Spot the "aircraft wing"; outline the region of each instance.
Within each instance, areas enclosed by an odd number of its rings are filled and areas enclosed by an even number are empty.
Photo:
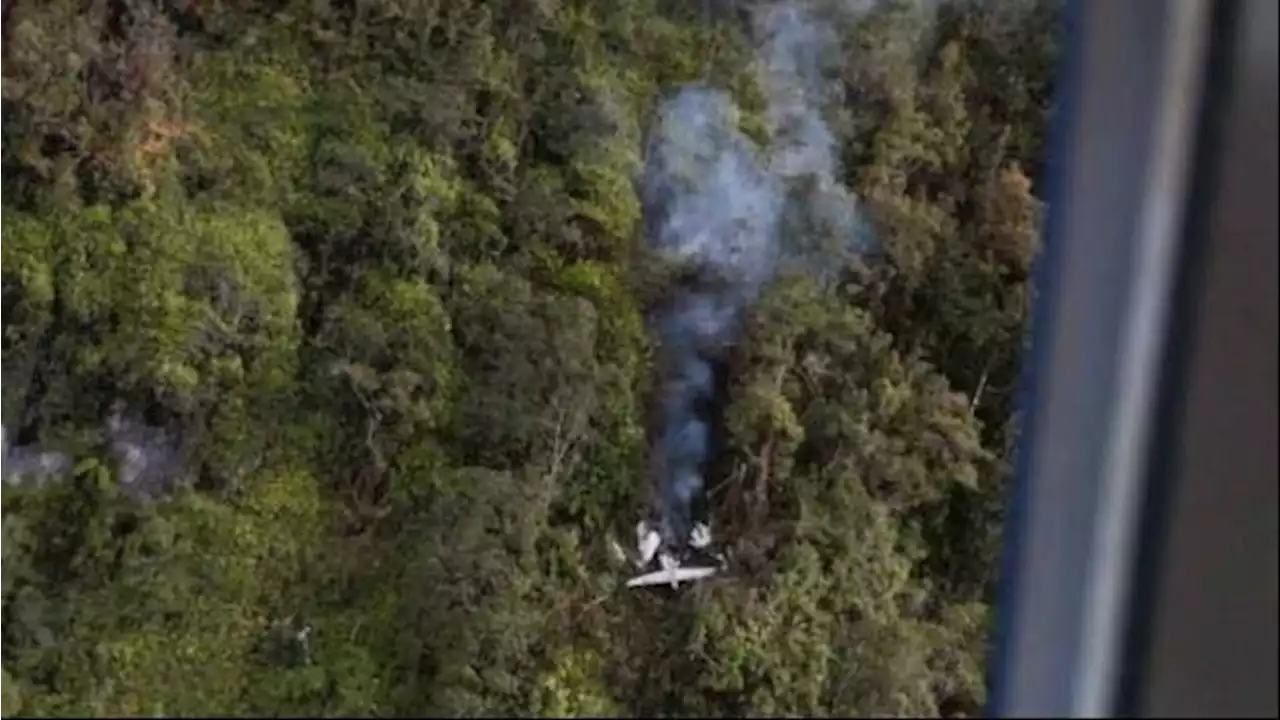
[[[717,568],[705,567],[674,567],[641,575],[628,580],[627,587],[631,588],[655,585],[668,584],[675,586],[682,582],[688,582],[709,577],[717,572]]]

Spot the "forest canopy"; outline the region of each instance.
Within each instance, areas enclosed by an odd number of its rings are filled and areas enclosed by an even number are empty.
[[[4,715],[581,716],[977,715],[982,709],[999,537],[1017,427],[1013,391],[1025,344],[1040,215],[1039,178],[1057,47],[1057,5],[1044,0],[939,2],[814,0],[803,7],[834,39],[815,94],[832,140],[827,165],[874,243],[821,258],[822,273],[783,267],[759,288],[722,363],[708,513],[731,567],[722,577],[675,592],[629,592],[621,584],[633,569],[609,552],[649,506],[662,365],[652,317],[688,274],[654,250],[641,182],[662,104],[685,86],[714,88],[732,100],[734,131],[763,158],[778,141],[754,19],[765,1],[587,0],[5,0],[3,24],[3,709]],[[795,243],[845,242],[846,227],[822,220],[821,194],[796,180],[784,233]]]

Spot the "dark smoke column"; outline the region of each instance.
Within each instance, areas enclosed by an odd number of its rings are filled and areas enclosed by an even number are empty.
[[[850,257],[871,250],[875,243],[857,208],[856,200],[839,181],[836,143],[821,114],[831,86],[825,70],[839,44],[825,23],[815,22],[800,2],[761,3],[754,21],[762,83],[768,99],[767,119],[772,133],[768,158],[763,160],[737,128],[737,110],[725,92],[699,86],[687,87],[663,104],[647,150],[641,197],[649,244],[687,270],[685,281],[658,315],[653,330],[659,345],[663,428],[652,455],[665,543],[679,550],[690,536],[692,506],[704,489],[703,471],[709,450],[708,411],[724,400],[715,396],[711,359],[737,341],[742,314],[781,267],[824,277]],[[822,233],[781,231],[784,212],[790,227],[824,227]]]
[[[709,453],[708,411],[716,405],[711,361],[737,339],[742,312],[774,271],[778,254],[774,239],[781,198],[770,176],[758,162],[748,141],[736,130],[736,110],[725,93],[694,86],[684,90],[663,105],[648,148],[642,196],[648,238],[654,248],[687,271],[669,303],[659,311],[652,330],[659,347],[662,430],[653,451],[658,511],[662,519],[664,542],[676,548],[683,547],[692,526],[692,507],[705,488],[702,472]]]

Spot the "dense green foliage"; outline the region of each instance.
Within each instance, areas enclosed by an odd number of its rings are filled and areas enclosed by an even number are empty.
[[[636,189],[645,129],[662,92],[700,80],[734,93],[745,133],[767,142],[744,3],[647,0],[176,0],[6,1],[3,46],[3,401],[6,432],[76,455],[76,472],[59,484],[6,486],[3,494],[4,714],[625,715],[973,714],[981,707],[992,582],[1015,424],[1010,396],[1026,335],[1028,276],[1041,209],[1035,193],[1054,56],[1055,13],[1047,3],[879,3],[855,14],[826,2],[844,57],[831,116],[846,176],[885,251],[851,265],[832,287],[795,274],[778,278],[755,308],[732,362],[713,522],[732,553],[733,573],[677,594],[624,592],[605,538],[626,534],[645,503],[647,406],[654,378],[643,314],[671,277],[646,253]],[[166,499],[140,503],[121,494],[103,457],[102,421],[117,400],[182,438],[189,483]]]

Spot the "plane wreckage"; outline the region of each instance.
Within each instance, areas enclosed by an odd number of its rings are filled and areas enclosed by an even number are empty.
[[[636,527],[637,553],[633,563],[639,569],[651,568],[656,560],[659,569],[643,573],[629,579],[626,584],[629,589],[669,584],[675,590],[682,583],[690,583],[713,576],[725,569],[725,557],[718,553],[713,555],[718,565],[684,566],[681,560],[681,555],[688,555],[690,551],[706,551],[712,543],[710,528],[706,523],[696,523],[688,537],[686,553],[675,553],[666,547],[659,531],[643,519]],[[619,547],[615,553],[622,554]]]

